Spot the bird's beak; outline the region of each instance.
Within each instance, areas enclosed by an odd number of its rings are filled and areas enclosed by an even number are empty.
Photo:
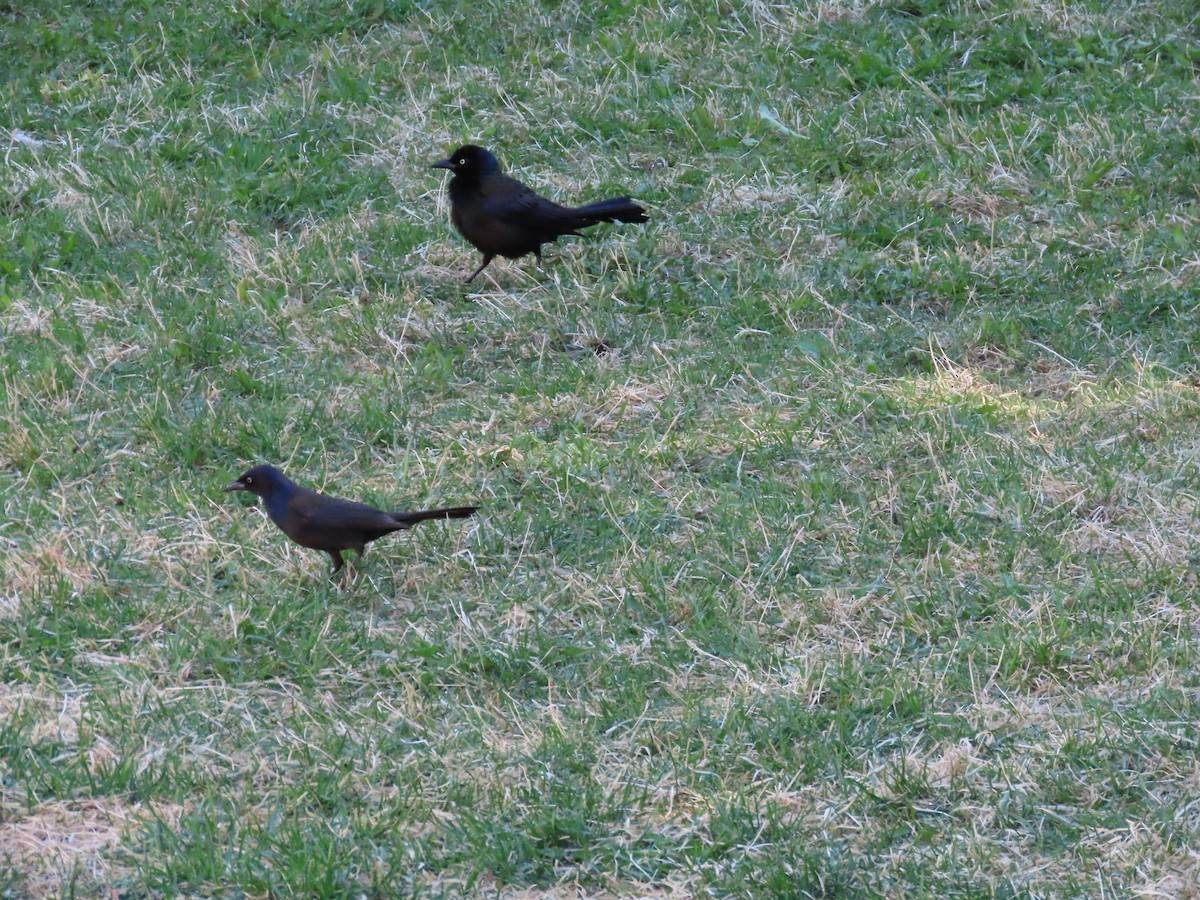
[[[454,166],[453,160],[450,157],[431,164],[430,168],[453,170]]]
[[[246,491],[246,486],[240,481],[235,480],[226,485],[223,489],[226,492]]]

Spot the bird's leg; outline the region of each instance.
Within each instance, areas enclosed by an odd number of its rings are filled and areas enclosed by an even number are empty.
[[[346,567],[346,571],[345,580],[347,584],[352,582],[357,571],[363,555],[363,548],[350,548],[356,553],[354,557]]]
[[[480,274],[490,263],[494,257],[494,254],[485,254],[482,262],[480,266],[466,279],[465,283],[468,284],[472,282],[476,276]]]
[[[340,551],[329,550],[327,551],[333,562],[333,567],[330,574],[331,579],[336,575],[343,566],[343,560]]]
[[[543,262],[542,257],[541,246],[539,245],[534,250],[536,265],[539,270],[543,269]]]

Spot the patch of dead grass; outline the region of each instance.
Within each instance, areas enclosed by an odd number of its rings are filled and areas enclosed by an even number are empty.
[[[82,884],[90,888],[119,882],[130,871],[112,861],[109,853],[137,823],[142,810],[114,798],[78,802],[60,801],[41,804],[36,810],[17,819],[0,823],[0,854],[25,877],[23,888],[34,898],[61,896],[66,888],[82,876]]]

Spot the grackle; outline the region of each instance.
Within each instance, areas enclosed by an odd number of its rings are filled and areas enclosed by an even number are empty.
[[[465,281],[469,284],[498,254],[513,260],[533,252],[540,268],[542,245],[565,235],[581,236],[578,230],[601,222],[639,223],[649,221],[645,210],[627,197],[609,199],[574,208],[561,206],[539,195],[526,185],[502,172],[496,158],[484,148],[470,144],[459,148],[447,158],[432,164],[432,168],[449,169],[453,174],[449,187],[452,222],[460,233],[483,254],[483,262]]]
[[[341,551],[349,549],[356,553],[356,561],[361,558],[366,544],[394,531],[406,529],[424,520],[465,518],[473,514],[478,507],[472,506],[446,508],[416,512],[386,512],[361,503],[330,497],[295,484],[278,469],[268,465],[262,465],[250,469],[224,488],[225,492],[248,491],[262,498],[270,518],[291,539],[302,546],[327,552],[333,560],[332,576],[343,567]]]

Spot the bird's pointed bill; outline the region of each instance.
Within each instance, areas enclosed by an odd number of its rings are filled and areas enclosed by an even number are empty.
[[[454,165],[452,158],[447,158],[431,164],[430,168],[439,169],[445,169],[449,170],[453,169]]]
[[[239,480],[235,480],[226,485],[223,489],[226,492],[244,491],[247,489],[245,484]]]

